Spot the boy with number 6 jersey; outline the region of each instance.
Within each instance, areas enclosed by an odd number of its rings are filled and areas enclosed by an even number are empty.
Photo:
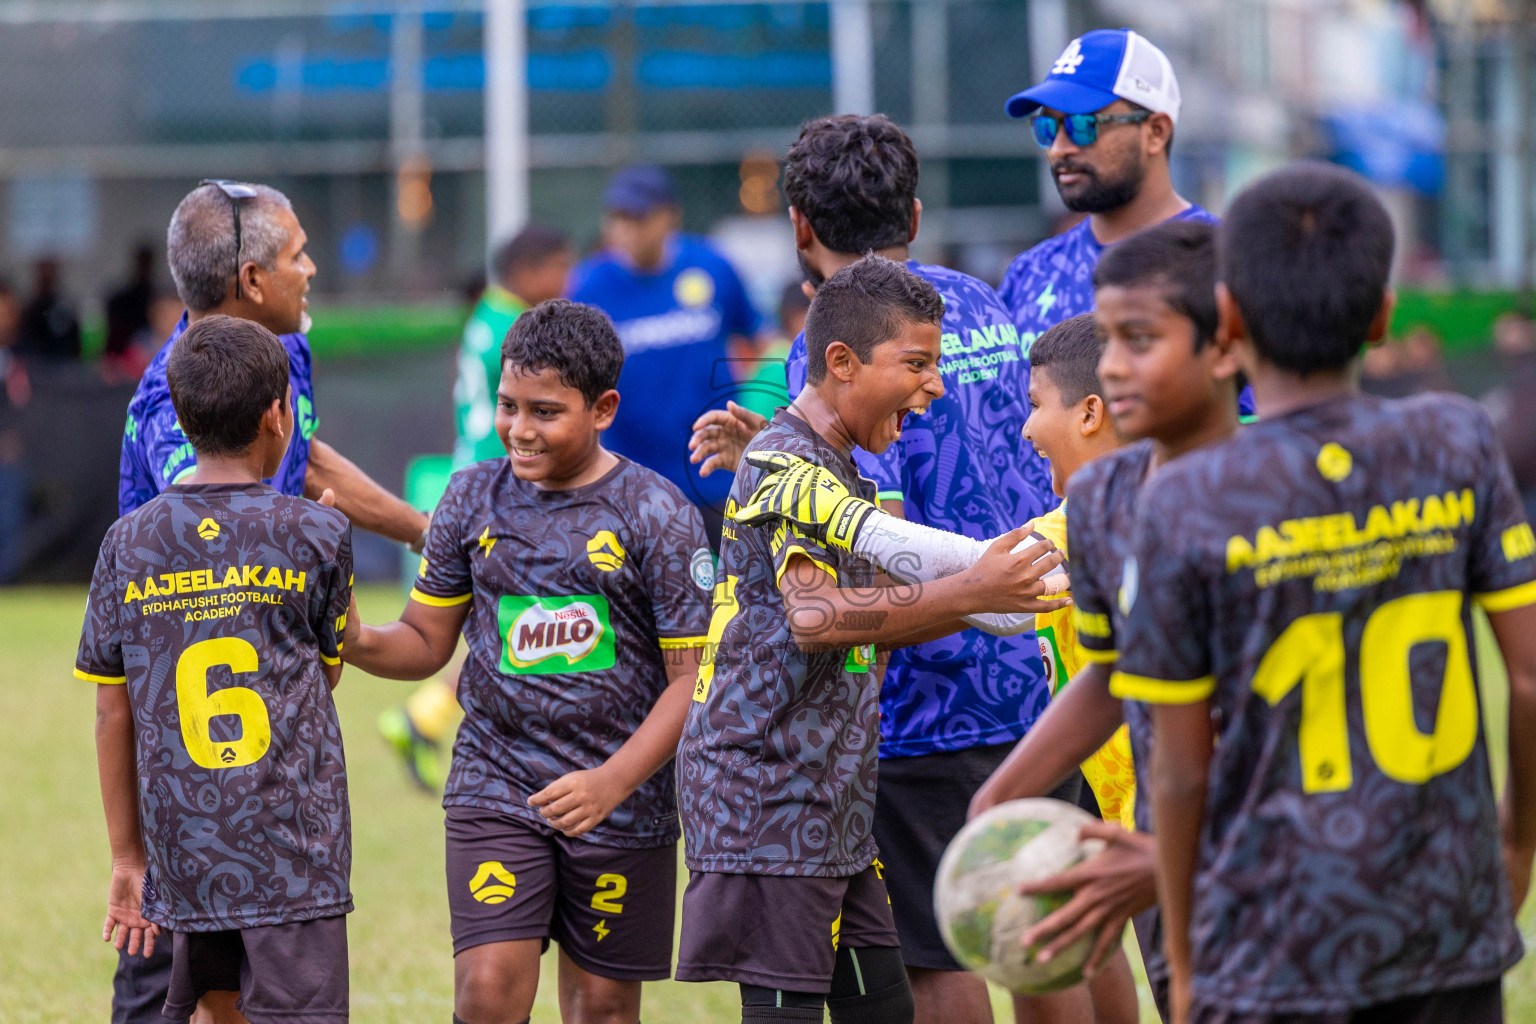
[[[1361,178],[1333,165],[1300,164],[1262,178],[1233,200],[1219,255],[1218,343],[1233,348],[1252,383],[1261,419],[1234,437],[1170,463],[1144,489],[1119,597],[1126,614],[1111,692],[1152,707],[1155,756],[1150,787],[1175,1021],[1239,1024],[1314,1021],[1494,1022],[1502,1019],[1500,977],[1522,954],[1514,917],[1528,886],[1536,843],[1536,543],[1488,417],[1466,398],[1433,394],[1395,402],[1358,394],[1355,363],[1364,344],[1386,332],[1393,233],[1387,211]],[[1509,784],[1502,808],[1492,792],[1476,677],[1472,608],[1485,609],[1509,672]]]
[[[294,432],[288,359],[277,337],[253,321],[211,315],[187,329],[170,358],[167,375],[177,417],[198,455],[196,472],[116,522],[102,541],[74,674],[97,684],[97,757],[114,864],[103,937],[131,953],[151,950],[161,927],[174,932],[171,978],[163,1015],[184,1022],[197,1010],[254,1024],[346,1021],[349,1010],[345,914],[351,910],[348,786],[337,717],[330,691],[340,679],[340,640],[351,588],[350,527],[340,511],[280,493],[261,481],[276,472]]]
[[[445,790],[448,888],[455,956],[455,1019],[471,1024],[513,1024],[529,1017],[537,986],[540,953],[551,938],[559,944],[562,1015],[566,1022],[637,1021],[642,982],[669,976],[675,902],[677,810],[669,763],[673,757],[707,633],[713,566],[700,514],[673,484],[599,444],[621,400],[615,388],[625,355],[609,319],[593,307],[552,299],[521,315],[503,343],[496,425],[510,458],[477,463],[456,473],[434,515],[423,565],[402,620],[349,635],[346,658],[380,676],[423,679],[448,662],[461,627],[469,647],[457,694],[464,709]]]

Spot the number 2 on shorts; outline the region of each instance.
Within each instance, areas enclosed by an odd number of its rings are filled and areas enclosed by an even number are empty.
[[[596,883],[597,891],[592,898],[591,903],[592,908],[604,914],[622,914],[623,907],[620,901],[627,891],[627,879],[623,874],[606,873],[598,876]]]
[[[247,687],[233,686],[209,692],[207,675],[212,668],[225,665],[235,674],[257,671],[259,664],[258,653],[252,644],[236,636],[204,640],[187,648],[178,660],[176,668],[176,692],[181,734],[191,760],[201,767],[212,769],[238,767],[253,763],[265,755],[271,744],[270,718],[265,703],[257,692]],[[211,719],[227,714],[240,719],[240,738],[235,740],[214,740],[210,734]]]

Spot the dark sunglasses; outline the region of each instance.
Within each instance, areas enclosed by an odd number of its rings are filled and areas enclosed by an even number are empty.
[[[1050,147],[1056,139],[1063,124],[1068,138],[1077,147],[1087,147],[1098,141],[1100,124],[1136,124],[1145,121],[1152,113],[1144,110],[1121,114],[1069,114],[1059,118],[1041,114],[1034,117],[1031,122],[1034,138],[1040,148],[1045,149]]]
[[[240,200],[257,198],[257,191],[249,185],[224,179],[203,179],[198,186],[213,185],[230,199],[232,205],[235,243],[235,255],[236,299],[242,298],[240,279],[242,233],[240,211]]]

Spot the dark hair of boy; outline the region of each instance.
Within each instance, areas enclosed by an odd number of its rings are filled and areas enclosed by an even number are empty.
[[[875,347],[898,336],[904,324],[941,324],[945,305],[932,284],[893,260],[870,254],[840,270],[819,287],[807,314],[804,331],[807,349],[807,382],[813,386],[821,383],[827,372],[826,350],[834,340],[847,345],[862,363],[870,363]]]
[[[1028,354],[1031,372],[1045,370],[1050,381],[1057,388],[1064,406],[1073,407],[1090,395],[1103,395],[1097,368],[1102,348],[1092,313],[1085,313],[1062,321],[1050,328],[1033,343]]]
[[[284,346],[272,332],[254,321],[223,315],[212,315],[194,322],[175,343],[167,365],[167,381],[178,422],[195,450],[212,456],[242,453],[257,439],[262,417],[275,401],[286,400],[290,379],[289,359]]]
[[[1106,249],[1095,271],[1094,284],[1096,288],[1115,286],[1130,288],[1151,286],[1161,288],[1166,305],[1194,324],[1196,329],[1195,347],[1197,352],[1214,337],[1217,325],[1217,310],[1215,296],[1216,264],[1216,228],[1208,223],[1187,219],[1167,221],[1144,230]]]
[[[1224,224],[1219,263],[1220,278],[1240,309],[1247,334],[1260,358],[1297,374],[1341,370],[1358,355],[1383,302],[1393,256],[1394,231],[1386,208],[1360,176],[1335,165],[1306,161],[1274,172],[1249,185],[1233,201]]]
[[[859,253],[906,245],[910,240],[919,170],[918,158],[910,138],[885,116],[844,114],[807,122],[785,158],[784,187],[788,202],[808,220],[821,244],[836,252]]]
[[[589,409],[603,393],[616,387],[624,361],[623,347],[608,316],[592,306],[563,299],[553,299],[537,305],[517,318],[503,342],[501,350],[502,362],[520,374],[535,374],[547,369],[555,371],[563,385],[580,391]]]
[[[558,228],[540,224],[531,224],[496,249],[491,257],[491,269],[494,281],[505,282],[514,270],[538,266],[558,254],[570,250],[571,246],[568,236]]]

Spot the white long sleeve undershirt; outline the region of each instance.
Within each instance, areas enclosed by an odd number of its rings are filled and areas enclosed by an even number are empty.
[[[930,582],[953,575],[973,565],[995,540],[976,540],[905,520],[876,510],[859,528],[852,545],[852,552],[871,561],[896,580],[905,583]],[[1012,636],[1034,629],[1033,613],[983,613],[963,617],[962,621],[991,635]],[[1015,552],[1035,542],[1027,537],[1015,547]],[[1053,572],[1061,572],[1059,565]]]

